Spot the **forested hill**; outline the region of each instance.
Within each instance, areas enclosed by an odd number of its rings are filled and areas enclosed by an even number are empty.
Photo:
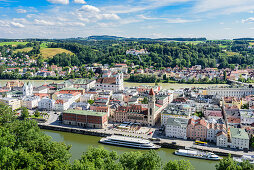
[[[161,41],[155,40],[126,41],[118,40],[109,40],[93,41],[77,38],[78,39],[46,40],[30,40],[17,45],[18,41],[11,45],[6,42],[2,42],[3,46],[0,46],[0,51],[4,57],[10,55],[14,57],[29,55],[39,59],[38,63],[42,63],[41,59],[42,59],[50,64],[55,64],[59,66],[81,66],[85,64],[99,63],[113,65],[116,63],[125,63],[130,66],[132,64],[139,65],[144,68],[152,66],[157,68],[166,67],[175,67],[176,65],[180,67],[191,67],[195,65],[200,65],[204,68],[208,67],[229,68],[233,68],[237,66],[244,68],[253,67],[254,61],[254,41],[245,41],[219,40],[215,41],[211,40],[203,41],[177,41],[165,40]],[[61,53],[55,54],[51,57],[44,57],[42,52],[46,49],[53,49],[53,48],[64,50],[62,49],[68,50],[68,53]],[[149,53],[149,54],[137,56],[128,54],[125,52],[130,49],[137,49],[135,50],[146,49]],[[27,48],[31,49],[29,52]],[[6,51],[10,51],[7,54]]]
[[[254,63],[254,48],[249,48],[249,43],[245,41],[209,41],[196,43],[188,42],[168,42],[146,41],[97,41],[93,42],[85,41],[74,41],[79,43],[68,42],[54,43],[50,44],[50,48],[63,48],[72,51],[76,56],[63,56],[64,54],[55,56],[48,62],[62,66],[71,65],[78,65],[94,63],[96,62],[104,64],[125,63],[129,64],[133,63],[145,67],[153,66],[158,68],[163,67],[173,67],[177,65],[181,67],[190,67],[199,64],[204,68],[207,67],[216,67],[223,68],[234,67],[238,65],[245,67]],[[131,55],[126,55],[126,50],[130,49],[147,49],[150,54],[148,55],[142,55],[139,57]]]

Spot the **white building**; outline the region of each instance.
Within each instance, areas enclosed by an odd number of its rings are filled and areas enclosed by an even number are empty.
[[[225,126],[224,121],[222,124],[222,120],[221,118],[221,122],[220,122],[215,119],[210,119],[209,121],[208,119],[207,128],[207,136],[206,140],[212,142],[216,143],[217,139],[217,135],[218,133],[223,131],[224,132],[226,133],[227,132],[226,128],[226,124]]]
[[[186,134],[187,132],[186,128],[187,130],[188,119],[182,118],[168,118],[167,122],[165,126],[165,132],[166,136],[171,137],[182,139],[187,139]]]
[[[186,104],[174,104],[172,103],[168,105],[161,114],[161,125],[166,125],[167,123],[168,118],[182,118],[189,119],[192,111],[190,105]]]
[[[76,88],[82,88],[86,90],[87,91],[88,91],[92,88],[95,87],[96,80],[84,79],[78,79],[73,82],[73,87]]]
[[[228,97],[232,96],[237,97],[242,97],[250,95],[253,95],[254,93],[254,88],[249,88],[245,87],[233,88],[226,87],[222,88],[211,88],[207,90],[207,94],[210,95],[216,95],[222,97]]]
[[[80,100],[80,102],[88,102],[88,100],[94,100],[95,96],[94,94],[86,93],[87,94],[81,95]]]
[[[40,97],[38,96],[30,96],[23,98],[22,102],[22,106],[28,108],[29,109],[33,109],[38,107],[38,104],[40,100]]]
[[[52,111],[54,108],[55,104],[55,100],[47,98],[45,98],[41,99],[38,103],[38,108],[39,110],[43,110]]]
[[[229,146],[228,141],[228,137],[226,132],[221,131],[221,133],[220,131],[217,135],[216,141],[216,145],[220,147],[228,147]]]
[[[32,96],[33,94],[33,85],[29,82],[30,83],[25,83],[22,89],[23,89],[23,95],[26,96]]]
[[[230,130],[231,144],[231,148],[243,149],[245,148],[249,149],[249,137],[247,132],[243,129],[239,128],[235,128],[231,127]]]
[[[126,51],[126,55],[130,54],[133,55],[145,55],[150,53],[145,49],[135,50],[136,49],[131,49]]]
[[[15,110],[21,107],[21,101],[15,98],[9,98],[5,97],[5,98],[0,99],[0,102],[4,103],[8,105],[13,109],[11,110]]]
[[[70,94],[58,94],[57,97],[57,101],[56,99],[54,110],[58,111],[62,111],[67,110],[70,108],[71,104],[72,104],[80,99],[81,93],[77,92],[76,93]]]
[[[48,89],[49,90],[47,86],[41,86],[34,88],[34,94],[35,94],[38,93],[36,94],[48,93]]]
[[[245,149],[249,149],[249,138],[248,134],[245,130],[240,128],[236,128],[230,127],[228,133],[220,132],[217,136],[217,146],[222,147],[228,147],[242,150]]]
[[[253,124],[254,122],[254,115],[253,110],[245,109],[241,109],[240,111],[239,109],[241,121],[242,126],[243,125],[248,125],[246,126]]]
[[[123,73],[119,73],[114,77],[109,77],[101,78],[97,79],[96,84],[96,89],[101,90],[110,90],[115,91],[113,92],[119,91],[124,89],[123,84]]]

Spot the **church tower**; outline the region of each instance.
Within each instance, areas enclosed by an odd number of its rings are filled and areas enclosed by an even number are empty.
[[[151,88],[149,93],[148,104],[148,126],[154,126],[155,124],[155,100],[156,102],[154,90]]]
[[[25,83],[23,87],[23,95],[26,96],[32,96],[33,94],[33,85],[29,82],[30,83]]]

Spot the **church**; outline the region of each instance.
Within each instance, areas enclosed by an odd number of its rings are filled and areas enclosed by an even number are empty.
[[[23,89],[23,96],[32,96],[33,94],[33,85],[29,82],[27,83],[25,83],[22,89]]]
[[[136,104],[125,106],[120,106],[116,109],[115,113],[112,117],[112,120],[115,122],[120,123],[125,122],[140,123],[141,125],[150,126],[154,126],[159,122],[160,118],[160,107],[156,106],[156,100],[154,92],[152,88],[149,93],[149,96],[148,107],[142,107],[144,106],[140,104]]]

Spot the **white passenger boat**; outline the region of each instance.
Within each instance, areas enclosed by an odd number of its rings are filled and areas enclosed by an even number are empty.
[[[159,146],[154,144],[148,140],[137,138],[121,136],[113,135],[108,137],[100,139],[100,143],[113,145],[120,146],[136,148],[143,149],[157,149],[161,147]]]
[[[241,157],[233,157],[233,160],[238,162],[242,162],[246,160],[247,160],[252,164],[254,164],[254,155],[244,155]]]
[[[175,154],[176,155],[189,157],[201,159],[212,160],[218,160],[222,159],[222,158],[211,152],[206,152],[195,150],[190,150],[180,149],[174,152]]]

